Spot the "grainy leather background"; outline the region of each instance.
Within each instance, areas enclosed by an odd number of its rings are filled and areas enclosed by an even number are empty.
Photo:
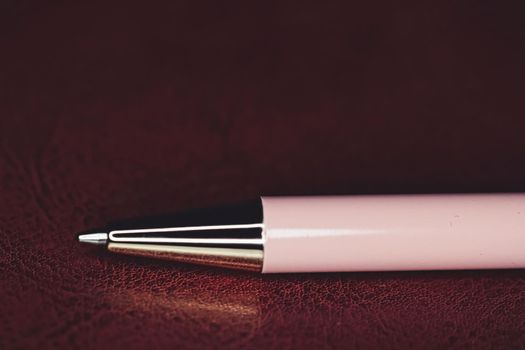
[[[524,270],[324,274],[264,276],[111,255],[76,243],[74,233],[112,220],[238,200],[259,195],[511,191],[525,191],[525,7],[523,1],[294,2],[106,1],[87,2],[7,0],[0,7],[0,349],[38,349],[299,348],[487,349],[525,347],[525,274]]]

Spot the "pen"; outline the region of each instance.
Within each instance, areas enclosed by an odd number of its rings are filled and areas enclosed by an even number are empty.
[[[267,273],[305,272],[366,271],[524,268],[525,264],[525,194],[436,194],[432,195],[382,195],[283,197],[266,197],[239,204],[184,211],[174,215],[111,224],[101,230],[94,230],[77,235],[80,242],[102,245],[111,252],[190,263],[210,265]]]

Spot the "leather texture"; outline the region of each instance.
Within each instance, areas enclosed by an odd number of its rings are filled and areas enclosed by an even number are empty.
[[[525,79],[524,1],[470,1],[346,2],[282,1],[270,2],[96,1],[86,2],[7,0],[0,7],[0,349],[100,349],[293,348],[488,349],[525,347],[525,274],[524,270],[271,275],[256,275],[113,255],[75,242],[75,233],[113,220],[240,200],[260,195],[525,191],[525,111],[523,83]]]

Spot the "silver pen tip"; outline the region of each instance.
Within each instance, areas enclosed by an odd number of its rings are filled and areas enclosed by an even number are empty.
[[[88,233],[84,234],[79,234],[78,237],[78,241],[82,243],[88,243],[98,245],[105,245],[107,242],[108,238],[108,234],[106,233]]]

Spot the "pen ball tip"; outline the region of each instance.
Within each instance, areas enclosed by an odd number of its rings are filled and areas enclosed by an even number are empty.
[[[108,233],[99,232],[97,233],[91,233],[79,234],[78,237],[78,241],[82,243],[86,243],[98,245],[104,245],[107,243],[108,237]]]

